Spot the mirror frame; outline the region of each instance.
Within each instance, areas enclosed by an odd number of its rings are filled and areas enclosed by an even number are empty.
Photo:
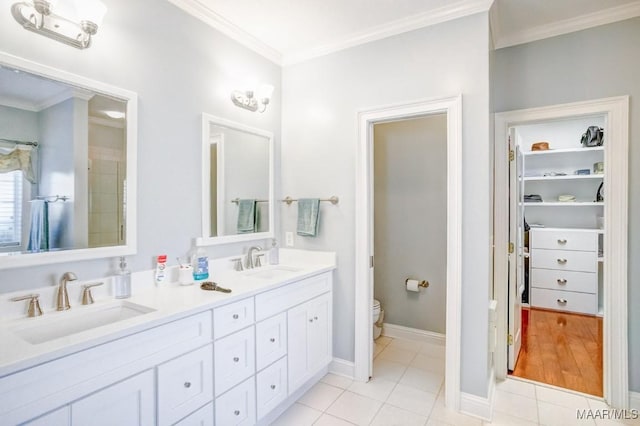
[[[126,173],[126,230],[125,245],[102,247],[73,249],[57,251],[0,256],[0,270],[23,267],[121,256],[137,254],[137,123],[137,96],[135,92],[124,89],[22,58],[0,51],[0,65],[7,66],[39,76],[92,91],[99,94],[121,99],[127,102],[126,111],[127,124],[126,129],[126,152],[127,156]]]
[[[203,112],[202,117],[202,230],[202,236],[196,239],[196,245],[201,246],[207,246],[273,238],[275,234],[274,230],[275,222],[274,216],[275,212],[274,169],[274,136],[272,132],[256,128],[209,114]],[[268,181],[269,187],[269,231],[246,234],[225,235],[213,237],[209,235],[211,231],[211,218],[210,213],[211,201],[210,168],[211,125],[221,126],[266,138],[269,144],[269,177]],[[219,204],[222,194],[218,193],[218,201],[215,206]],[[218,214],[218,224],[221,219]],[[218,165],[221,161],[219,155]],[[220,174],[220,168],[217,169]]]

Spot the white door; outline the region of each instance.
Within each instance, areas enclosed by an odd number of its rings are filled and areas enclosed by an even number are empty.
[[[509,326],[508,347],[508,369],[514,371],[521,346],[521,312],[522,294],[524,290],[524,228],[523,185],[522,172],[524,168],[521,151],[515,142],[515,130],[510,128],[509,145],[510,158],[509,167],[509,215],[510,219],[509,234],[509,272],[508,295],[508,322]]]
[[[287,314],[287,343],[288,349],[287,353],[288,363],[288,385],[289,389],[296,389],[305,382],[308,368],[307,359],[307,355],[309,336],[309,327],[307,326],[308,316],[308,304],[303,304],[289,310]]]
[[[155,414],[156,410],[155,403],[154,374],[151,369],[104,389],[76,402],[71,405],[72,421],[72,426],[110,426],[117,425],[140,426],[155,425]]]

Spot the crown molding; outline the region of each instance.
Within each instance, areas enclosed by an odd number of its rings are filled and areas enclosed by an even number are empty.
[[[464,0],[439,8],[414,15],[371,28],[365,31],[351,34],[340,41],[307,50],[295,51],[284,55],[283,65],[290,65],[349,48],[414,30],[475,14],[488,11],[493,3],[493,0]]]
[[[200,0],[167,0],[171,3],[184,11],[197,18],[239,43],[250,49],[278,65],[282,65],[282,53],[264,43],[206,6]]]
[[[63,91],[46,99],[35,105],[38,112],[51,107],[72,98],[77,98],[83,100],[88,101],[95,95],[87,90],[76,88],[71,88],[71,89]]]
[[[0,105],[3,106],[33,112],[39,112],[37,106],[30,102],[18,100],[8,97],[4,96],[0,96]]]
[[[125,121],[122,119],[115,119],[92,116],[89,116],[88,121],[91,124],[116,128],[123,129],[125,128]]]
[[[581,15],[576,17],[558,21],[548,24],[535,27],[509,35],[502,36],[497,31],[494,33],[496,37],[494,41],[495,49],[503,48],[531,42],[570,33],[594,27],[612,23],[640,16],[640,0],[629,4],[606,9],[592,13]]]

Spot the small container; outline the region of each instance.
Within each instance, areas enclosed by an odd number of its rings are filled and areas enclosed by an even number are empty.
[[[200,281],[205,280],[209,278],[208,263],[208,257],[206,251],[201,247],[199,247],[193,251],[191,262],[193,278],[194,281]]]
[[[126,258],[124,257],[120,257],[120,263],[119,265],[120,269],[114,278],[114,298],[119,299],[129,298],[131,295],[131,271],[126,268],[127,267]]]
[[[157,255],[157,260],[155,276],[155,281],[157,285],[161,284],[166,278],[166,268],[167,256],[165,255],[159,255],[158,257]]]
[[[178,279],[179,284],[184,286],[189,285],[194,285],[193,269],[191,265],[185,264],[179,264]]]

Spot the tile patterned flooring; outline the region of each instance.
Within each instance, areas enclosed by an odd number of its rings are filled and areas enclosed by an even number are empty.
[[[498,384],[495,393],[493,418],[491,423],[449,410],[444,405],[444,373],[445,359],[443,346],[400,339],[393,339],[383,336],[376,341],[374,356],[374,378],[367,383],[357,382],[347,378],[329,373],[276,420],[273,426],[350,426],[355,425],[390,426],[482,426],[488,424],[504,426],[537,425],[551,426],[588,425],[640,425],[640,420],[631,420],[626,423],[609,420],[576,420],[576,408],[601,409],[608,407],[601,400],[576,393],[566,392],[515,379],[509,379]]]

